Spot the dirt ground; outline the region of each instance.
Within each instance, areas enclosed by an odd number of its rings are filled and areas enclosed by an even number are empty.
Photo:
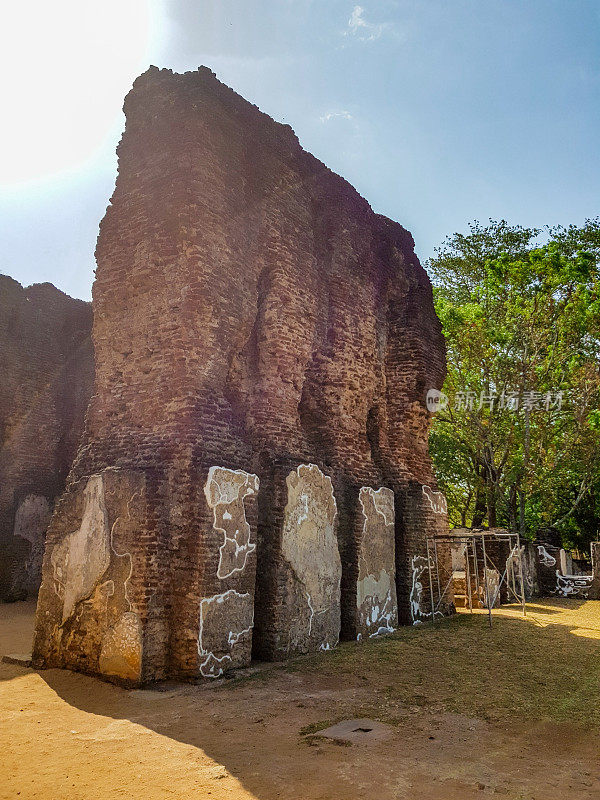
[[[213,800],[339,800],[368,799],[455,800],[501,796],[514,800],[585,800],[600,797],[600,601],[556,600],[531,604],[526,620],[512,607],[496,612],[491,631],[484,615],[461,613],[452,620],[405,629],[378,641],[344,644],[331,653],[302,659],[215,684],[166,686],[158,690],[125,691],[95,679],[58,670],[41,671],[0,663],[0,798],[59,800],[206,798]],[[30,649],[34,607],[31,603],[0,605],[0,654],[23,653]],[[353,744],[321,738],[318,731],[340,720],[368,717],[391,725],[388,737],[359,740]]]

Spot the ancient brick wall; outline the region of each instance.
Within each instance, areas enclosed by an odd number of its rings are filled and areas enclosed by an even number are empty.
[[[36,593],[40,582],[44,539],[55,499],[62,490],[83,429],[84,414],[92,390],[93,362],[91,339],[92,312],[90,304],[69,297],[48,283],[25,288],[8,276],[0,276],[0,551],[0,598],[5,599],[20,599]]]
[[[396,594],[402,620],[415,621],[411,613],[412,559],[423,555],[425,534],[446,528],[445,506],[438,496],[427,448],[429,418],[425,403],[426,390],[441,387],[445,373],[445,354],[440,325],[433,308],[431,285],[416,256],[411,235],[398,224],[375,213],[354,188],[301,148],[291,128],[275,122],[222,84],[206,68],[182,75],[152,68],[138,79],[125,101],[126,129],[118,149],[119,171],[115,191],[100,230],[93,295],[96,384],[88,411],[85,441],[74,462],[68,494],[82,492],[86,480],[111,468],[143,474],[155,488],[146,512],[158,544],[164,609],[167,663],[142,655],[142,674],[201,676],[247,662],[251,652],[270,659],[334,646],[340,634],[353,638],[379,628],[396,627]],[[55,611],[36,638],[37,661],[61,661],[59,641],[75,624]],[[234,539],[246,552],[232,571],[221,561]],[[72,528],[58,513],[53,522],[54,548]],[[45,556],[44,591],[52,593],[52,550]],[[372,501],[365,519],[366,496],[383,488],[386,499],[377,509]],[[368,537],[391,537],[394,546],[373,547]],[[89,656],[87,670],[101,672],[98,658]],[[102,637],[106,635],[115,621],[102,623]],[[252,616],[245,597],[255,599]],[[371,625],[361,616],[370,607]]]

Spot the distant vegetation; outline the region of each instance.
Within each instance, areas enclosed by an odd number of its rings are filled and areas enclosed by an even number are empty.
[[[541,528],[553,527],[559,531],[565,545],[586,550],[589,541],[600,536],[600,218],[578,226],[550,228],[543,231],[490,220],[489,224],[472,223],[469,234],[455,234],[447,239],[427,265],[434,287],[435,304],[447,341],[448,374],[444,389],[449,405],[436,413],[429,441],[440,485],[447,495],[451,525],[505,525],[532,539]]]

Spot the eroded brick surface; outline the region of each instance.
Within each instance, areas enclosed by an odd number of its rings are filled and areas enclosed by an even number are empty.
[[[90,334],[92,321],[90,304],[69,297],[48,283],[25,288],[7,276],[0,277],[0,599],[13,600],[35,595],[39,586],[45,535],[54,501],[62,490],[83,430],[84,413],[92,390],[93,374],[93,358]]]
[[[125,101],[126,129],[118,149],[119,171],[115,191],[100,230],[93,297],[96,386],[87,414],[86,437],[73,466],[72,483],[114,467],[142,474],[153,493],[147,512],[159,552],[158,586],[165,596],[164,628],[144,632],[143,671],[185,676],[213,673],[248,659],[250,638],[255,654],[269,659],[336,644],[338,633],[355,638],[359,532],[364,524],[359,498],[361,488],[389,489],[395,498],[395,566],[401,618],[410,618],[411,560],[423,554],[425,533],[445,529],[446,517],[441,501],[431,503],[436,490],[427,448],[429,417],[425,403],[426,389],[442,386],[445,370],[443,338],[433,307],[431,285],[414,252],[411,235],[400,225],[374,213],[354,188],[301,148],[291,128],[278,124],[216,80],[208,69],[182,75],[152,68],[138,79]],[[229,473],[242,476],[240,488],[257,475],[261,488],[221,503],[214,478]],[[60,539],[77,528],[60,509],[51,528]],[[309,557],[309,546],[323,549],[328,563],[321,565]],[[311,526],[302,521],[302,494],[306,494]],[[69,658],[86,668],[72,639]],[[254,597],[253,616],[240,595]],[[307,481],[310,492],[292,483]]]

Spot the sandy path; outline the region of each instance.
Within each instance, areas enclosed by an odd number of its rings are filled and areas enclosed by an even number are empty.
[[[90,678],[57,670],[38,672],[8,664],[0,664],[0,798],[54,800],[108,800],[112,798],[197,798],[327,800],[408,798],[418,800],[465,800],[493,795],[525,800],[597,799],[600,795],[599,734],[570,723],[492,722],[447,711],[431,705],[406,705],[393,701],[394,722],[389,739],[346,745],[300,735],[301,729],[318,721],[376,714],[379,707],[390,720],[390,696],[376,679],[372,682],[362,674],[338,676],[319,672],[268,670],[250,680],[205,686],[178,686],[165,691],[126,691]],[[32,604],[0,605],[0,652],[24,652],[32,627]]]

